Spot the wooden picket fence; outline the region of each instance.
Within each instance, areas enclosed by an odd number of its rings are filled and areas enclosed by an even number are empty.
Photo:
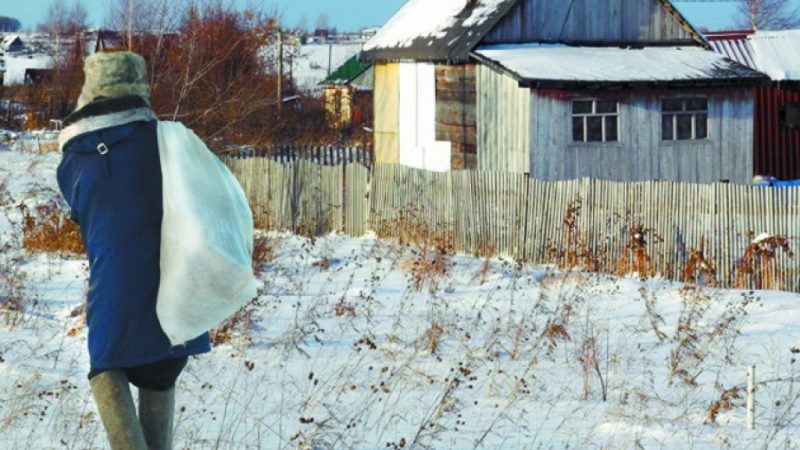
[[[427,234],[451,242],[453,250],[478,255],[505,255],[521,261],[581,267],[604,273],[628,273],[633,268],[673,280],[682,280],[693,250],[701,251],[705,258],[701,263],[716,267],[717,286],[753,288],[765,280],[771,280],[769,287],[800,292],[800,263],[781,248],[759,274],[737,274],[737,264],[757,233],[788,236],[791,249],[800,248],[800,188],[751,187],[727,184],[691,184],[672,182],[622,183],[590,179],[550,182],[532,179],[522,174],[471,171],[429,172],[396,165],[376,164],[371,171],[362,165],[324,166],[301,160],[284,165],[268,159],[225,160],[242,183],[251,203],[258,227],[318,235],[335,231],[359,237],[372,230],[382,237],[403,238],[409,227],[424,228]]]
[[[271,145],[266,147],[256,148],[246,148],[229,151],[225,154],[225,158],[234,159],[265,158],[282,163],[287,163],[302,160],[310,161],[323,165],[342,165],[352,163],[358,163],[371,168],[373,161],[373,147],[348,147],[326,146],[315,146],[309,145],[305,146]]]

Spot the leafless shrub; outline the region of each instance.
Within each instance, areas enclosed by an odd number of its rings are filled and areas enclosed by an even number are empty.
[[[683,288],[682,309],[675,334],[673,338],[674,346],[670,352],[670,361],[669,384],[673,384],[676,377],[689,386],[696,386],[696,379],[703,371],[701,364],[715,349],[715,345],[719,342],[723,342],[726,338],[738,335],[738,325],[747,315],[747,306],[760,300],[747,293],[737,301],[731,300],[718,317],[708,317],[709,309],[713,306],[715,297],[701,289]],[[726,358],[731,349],[725,348]]]
[[[52,200],[46,203],[36,206],[32,211],[23,204],[19,207],[23,214],[23,247],[27,250],[33,252],[51,252],[63,255],[79,255],[85,253],[78,226],[68,218],[57,201]]]

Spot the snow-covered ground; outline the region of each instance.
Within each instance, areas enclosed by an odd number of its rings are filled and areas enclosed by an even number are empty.
[[[445,449],[603,448],[690,449],[800,448],[800,376],[800,296],[791,293],[696,289],[658,279],[643,280],[557,271],[547,266],[520,266],[512,260],[446,255],[446,271],[414,291],[412,282],[420,252],[372,237],[356,238],[335,235],[314,239],[274,233],[265,236],[275,256],[258,267],[265,287],[258,298],[244,310],[230,340],[214,348],[211,354],[193,358],[178,384],[175,448],[209,449],[304,448],[335,449],[422,448]],[[30,205],[58,198],[54,175],[59,156],[0,149],[0,270],[24,285],[25,313],[0,315],[0,448],[105,448],[104,436],[85,378],[88,367],[85,328],[70,336],[80,318],[70,316],[86,293],[86,261],[20,250],[20,203]],[[757,366],[756,429],[745,430],[745,376],[750,365]],[[0,298],[8,297],[8,286],[0,286]]]

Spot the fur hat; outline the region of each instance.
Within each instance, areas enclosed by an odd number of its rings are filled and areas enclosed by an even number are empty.
[[[126,51],[122,52],[97,52],[86,59],[84,65],[85,81],[75,109],[80,109],[97,97],[116,98],[134,95],[142,97],[149,105],[149,88],[146,76],[146,63],[143,57],[133,52]]]

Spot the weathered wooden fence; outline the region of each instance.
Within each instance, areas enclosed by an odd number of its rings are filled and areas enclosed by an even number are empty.
[[[283,164],[259,158],[227,161],[247,192],[259,227],[319,234],[334,231],[359,236],[370,230],[387,237],[397,237],[409,227],[424,227],[431,235],[446,237],[455,250],[479,255],[497,254],[537,263],[564,262],[570,249],[593,261],[595,271],[614,272],[631,251],[629,244],[640,233],[652,272],[679,281],[693,249],[702,250],[708,263],[714,264],[720,287],[734,287],[736,280],[736,266],[755,234],[786,235],[793,250],[800,246],[800,188],[770,188],[720,184],[709,185],[662,182],[622,183],[589,179],[553,182],[531,179],[523,175],[497,172],[456,171],[443,173],[428,172],[395,165],[378,164],[370,171],[361,165],[323,166],[304,161]],[[780,250],[776,252],[778,273],[783,289],[800,292],[800,263]],[[641,225],[641,232],[631,230]]]
[[[299,160],[305,160],[324,165],[340,165],[352,163],[358,163],[370,168],[373,163],[373,151],[371,147],[347,147],[325,146],[300,146],[272,145],[266,147],[241,149],[229,152],[224,156],[235,159],[264,158],[283,163],[293,162]]]

